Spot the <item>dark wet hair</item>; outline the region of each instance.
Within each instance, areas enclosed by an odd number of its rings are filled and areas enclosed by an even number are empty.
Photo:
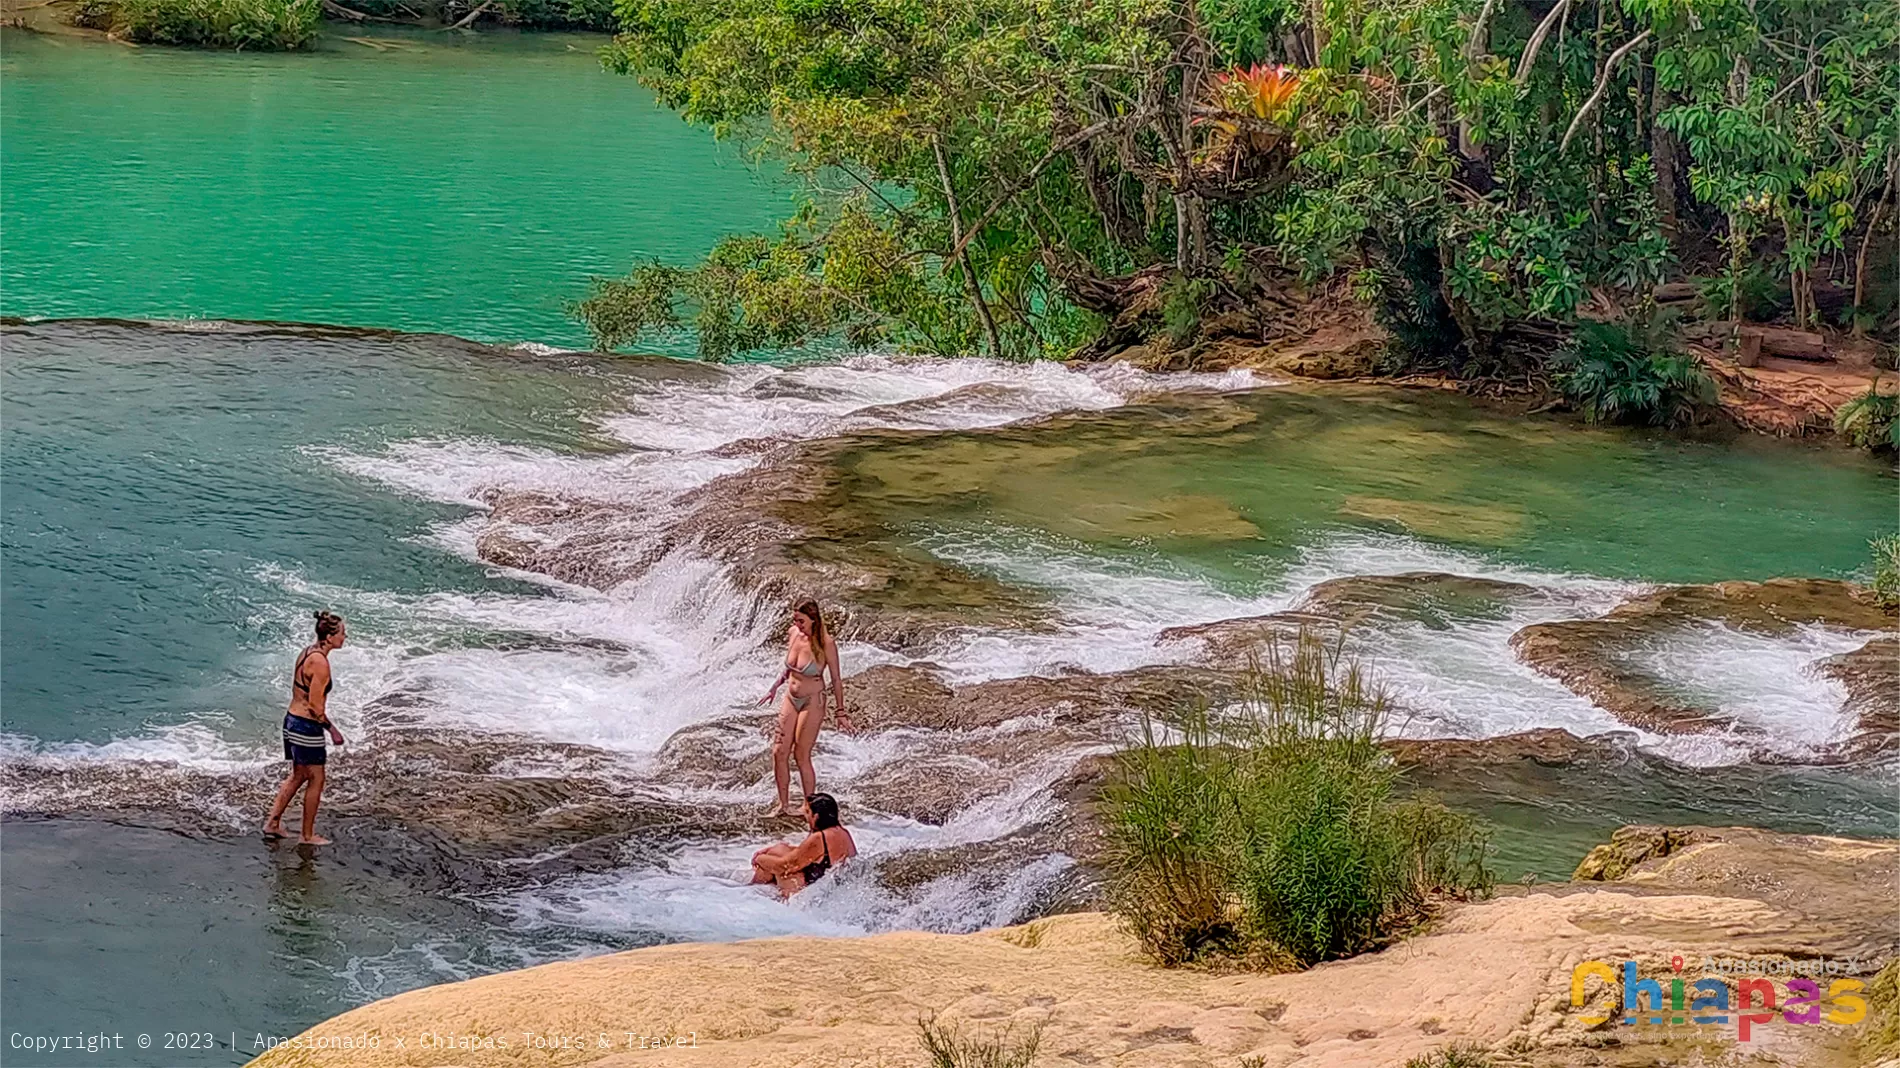
[[[822,661],[825,654],[824,646],[826,634],[818,603],[810,598],[797,603],[794,607],[794,612],[805,615],[812,620],[811,639],[814,657]]]
[[[818,793],[806,796],[807,809],[814,815],[814,830],[819,831],[840,826],[838,804],[834,797],[826,793]]]
[[[316,638],[320,642],[334,635],[341,629],[343,622],[342,617],[326,610],[319,610],[314,613]]]

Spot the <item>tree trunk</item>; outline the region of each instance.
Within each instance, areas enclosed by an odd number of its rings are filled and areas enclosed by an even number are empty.
[[[1196,197],[1192,201],[1190,214],[1191,232],[1191,248],[1192,262],[1197,270],[1207,265],[1206,234],[1206,220],[1205,207],[1200,198]]]
[[[1488,52],[1489,33],[1489,20],[1497,4],[1497,0],[1486,0],[1475,20],[1472,32],[1467,42],[1463,56],[1468,67]],[[1468,117],[1460,116],[1457,130],[1457,150],[1465,159],[1476,162],[1484,159],[1484,150],[1472,141],[1472,125]]]
[[[1798,266],[1792,257],[1795,243],[1791,224],[1785,211],[1779,213],[1784,235],[1784,256],[1788,257],[1790,295],[1793,305],[1792,311],[1797,327],[1807,327],[1812,317],[1813,294],[1808,279],[1808,272],[1806,266]]]
[[[1869,248],[1874,242],[1885,207],[1895,188],[1895,175],[1892,158],[1890,156],[1886,184],[1876,202],[1856,256],[1854,291],[1854,320],[1853,331],[1856,337],[1865,336],[1865,317],[1864,307],[1866,283],[1866,265]]]
[[[998,330],[988,305],[983,296],[967,245],[963,241],[960,212],[940,138],[933,136],[932,143],[936,163],[945,198],[953,241],[959,249],[958,256],[969,297],[984,328],[991,357],[1001,359],[1002,351]]]
[[[1658,80],[1652,94],[1652,111],[1650,123],[1650,144],[1655,176],[1654,197],[1664,234],[1673,244],[1679,234],[1679,210],[1678,189],[1681,149],[1674,135],[1657,121],[1664,112],[1675,105],[1673,95],[1665,91]]]
[[[1727,237],[1730,248],[1729,281],[1731,342],[1737,337],[1740,325],[1745,319],[1745,310],[1741,305],[1741,282],[1748,244],[1738,213],[1731,211],[1728,215],[1728,232]]]
[[[1204,249],[1203,216],[1199,200],[1193,193],[1193,109],[1202,92],[1207,56],[1201,45],[1197,4],[1185,4],[1181,31],[1185,38],[1181,46],[1181,86],[1178,101],[1177,127],[1172,137],[1165,138],[1164,147],[1175,172],[1174,197],[1176,220],[1176,269],[1185,274],[1196,274],[1201,264],[1200,252]]]
[[[1178,192],[1173,197],[1175,212],[1175,265],[1177,270],[1185,274],[1192,271],[1192,243],[1190,213],[1190,195]]]
[[[1324,52],[1330,40],[1330,36],[1324,25],[1324,0],[1310,0],[1310,14],[1313,66],[1321,65]]]

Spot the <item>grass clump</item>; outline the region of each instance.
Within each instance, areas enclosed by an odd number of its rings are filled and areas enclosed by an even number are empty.
[[[1581,412],[1588,422],[1675,426],[1692,422],[1700,408],[1715,402],[1717,390],[1696,357],[1667,347],[1667,322],[1639,328],[1610,323],[1582,322],[1556,359],[1552,381],[1567,402]]]
[[[73,16],[78,24],[104,30],[139,43],[240,50],[287,51],[308,47],[318,34],[321,10],[319,0],[84,0]]]
[[[947,1023],[932,1015],[918,1021],[920,1041],[929,1058],[930,1068],[1030,1068],[1041,1043],[1041,1025],[1030,1028],[1019,1036],[1012,1025],[995,1032],[976,1031],[960,1023]]]
[[[1375,683],[1318,638],[1304,633],[1289,647],[1276,643],[1243,682],[1241,701],[1231,709],[1190,708],[1159,732],[1152,722],[1142,740],[1121,755],[1119,773],[1104,794],[1110,904],[1153,958],[1166,965],[1225,960],[1256,967],[1302,966],[1370,949],[1421,920],[1433,897],[1486,894],[1493,880],[1484,863],[1488,840],[1480,823],[1429,798],[1394,801],[1397,769],[1380,744],[1387,734],[1391,704]]]
[[[1874,557],[1874,575],[1871,589],[1876,600],[1884,608],[1900,608],[1900,534],[1890,534],[1875,538],[1869,543]]]
[[[1492,1068],[1494,1062],[1488,1051],[1481,1047],[1468,1044],[1455,1044],[1434,1050],[1429,1053],[1408,1059],[1405,1063],[1405,1068]]]

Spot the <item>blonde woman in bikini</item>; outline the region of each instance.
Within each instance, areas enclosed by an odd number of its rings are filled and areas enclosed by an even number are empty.
[[[790,767],[795,758],[802,786],[801,795],[808,796],[819,792],[811,757],[826,711],[827,692],[835,698],[839,727],[849,733],[855,729],[847,714],[837,646],[823,623],[817,602],[805,599],[794,607],[784,669],[760,703],[767,706],[775,701],[782,685],[787,685],[785,696],[779,700],[774,749],[774,772],[778,798],[767,816],[792,814],[789,799]],[[827,671],[831,681],[828,687],[824,681]]]

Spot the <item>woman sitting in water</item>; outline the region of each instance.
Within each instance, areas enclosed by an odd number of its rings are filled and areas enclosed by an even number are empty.
[[[275,799],[262,832],[267,839],[284,838],[281,818],[300,788],[304,789],[300,844],[327,845],[330,841],[315,834],[315,821],[325,781],[326,738],[341,746],[345,739],[327,716],[327,698],[333,685],[328,654],[344,644],[346,634],[342,618],[326,611],[315,612],[315,644],[304,649],[293,668],[292,695],[283,724],[284,754],[293,764]]]
[[[788,897],[825,875],[831,867],[857,855],[855,844],[849,832],[840,825],[836,800],[828,794],[819,793],[807,796],[804,814],[811,833],[797,846],[781,843],[769,846],[755,854],[752,860],[752,885],[776,884],[782,896]]]
[[[794,607],[784,669],[760,704],[771,704],[781,686],[789,680],[786,695],[779,705],[774,750],[774,768],[777,802],[768,812],[769,816],[786,815],[789,810],[790,763],[795,756],[804,795],[816,795],[818,785],[811,757],[826,710],[826,692],[835,696],[839,727],[849,733],[854,729],[847,714],[837,647],[823,623],[817,603],[807,599]],[[832,684],[827,687],[823,676],[829,671]]]

